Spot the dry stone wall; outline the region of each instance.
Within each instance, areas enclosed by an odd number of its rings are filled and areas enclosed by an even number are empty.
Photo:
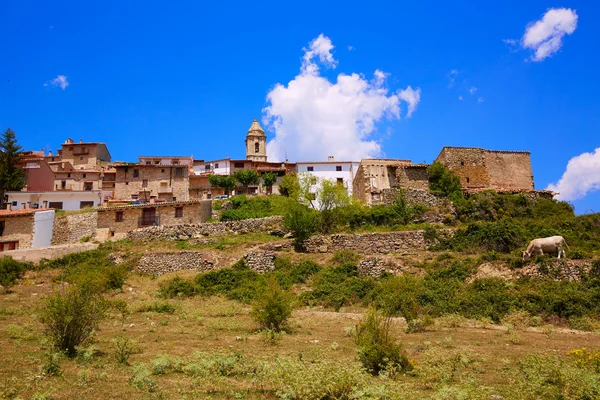
[[[383,232],[359,234],[335,234],[328,236],[315,236],[309,239],[306,244],[306,248],[309,253],[321,253],[334,252],[342,250],[352,250],[362,254],[384,254],[395,253],[410,250],[425,250],[435,242],[425,237],[425,230],[417,230],[415,231]],[[448,236],[452,234],[452,230],[437,230],[438,236]]]
[[[146,253],[141,259],[138,265],[137,269],[142,272],[153,275],[158,276],[168,273],[185,270],[196,270],[200,272],[214,269],[214,262],[208,259],[199,252],[191,251],[179,251],[177,252],[160,252]]]
[[[271,272],[275,269],[274,260],[276,256],[275,252],[269,251],[252,251],[244,255],[244,259],[247,266],[251,269],[259,273]]]
[[[57,245],[80,242],[82,238],[87,237],[92,238],[96,231],[98,216],[97,211],[84,213],[59,216],[55,217],[53,234],[52,239],[52,245]]]
[[[242,234],[251,232],[256,233],[268,233],[273,232],[278,233],[283,230],[283,218],[279,216],[271,217],[212,223],[191,224],[187,224],[172,226],[153,226],[132,231],[128,233],[128,238],[134,241],[167,240],[171,241],[176,240],[183,240],[191,238],[200,238],[204,236],[223,236],[229,234]]]

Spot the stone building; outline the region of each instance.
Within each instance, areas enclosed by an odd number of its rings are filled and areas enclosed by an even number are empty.
[[[24,168],[26,172],[24,191],[49,191],[53,190],[54,173],[46,160],[46,156],[43,149],[40,151],[26,151],[21,153],[21,161],[17,164]]]
[[[368,205],[379,204],[382,200],[382,191],[398,186],[397,177],[399,174],[402,187],[406,187],[413,181],[418,182],[415,184],[419,187],[423,185],[418,178],[422,176],[422,171],[420,167],[416,167],[412,169],[410,160],[394,159],[363,159],[358,166],[355,175],[353,183],[353,193],[354,197]],[[425,180],[426,178],[426,168],[425,170]]]
[[[98,208],[96,239],[101,241],[105,240],[120,239],[126,237],[127,233],[136,229],[151,226],[165,226],[187,224],[194,224],[206,222],[210,218],[212,211],[212,201],[177,201],[175,202],[106,206]]]
[[[484,189],[520,191],[529,191],[534,190],[534,182],[529,152],[523,151],[507,151],[489,150],[478,148],[456,147],[444,147],[436,159],[460,177],[462,187],[467,190],[474,189]]]
[[[256,119],[254,119],[249,129],[245,140],[246,150],[246,159],[254,161],[267,161],[266,137],[264,131]]]
[[[68,138],[62,145],[62,148],[59,154],[60,154],[61,161],[70,163],[74,169],[81,170],[88,169],[97,169],[111,162],[111,156],[105,143],[97,142],[83,142],[75,143],[72,139]]]
[[[25,208],[27,209],[12,210],[10,203],[7,210],[0,210],[0,252],[19,249],[20,248],[33,248],[50,246],[52,236],[54,216],[54,210],[41,208],[37,209]]]
[[[113,166],[116,170],[115,183],[114,198],[118,200],[141,201],[147,202],[153,199],[165,201],[187,201],[189,198],[189,175],[191,167],[186,165],[172,164],[146,164],[137,163],[133,164],[122,164]]]

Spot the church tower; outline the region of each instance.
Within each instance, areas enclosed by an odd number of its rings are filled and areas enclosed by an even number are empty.
[[[248,132],[245,140],[246,146],[246,159],[254,161],[267,161],[266,140],[265,133],[256,119],[254,119]]]

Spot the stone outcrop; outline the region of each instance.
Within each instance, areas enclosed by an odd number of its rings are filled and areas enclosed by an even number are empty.
[[[426,238],[424,229],[414,231],[380,232],[375,233],[353,234],[335,234],[328,236],[314,236],[309,239],[306,244],[306,248],[309,253],[320,253],[335,252],[341,250],[353,250],[361,254],[384,254],[401,252],[408,250],[425,250],[434,243],[432,239]],[[437,230],[438,236],[447,236],[451,234],[452,230]]]
[[[243,220],[211,223],[191,224],[185,224],[173,226],[154,226],[135,230],[128,233],[128,238],[134,241],[167,240],[185,240],[191,238],[200,238],[204,236],[222,236],[230,234],[260,233],[279,232],[283,229],[283,218],[279,216],[272,217],[248,219]]]
[[[396,261],[379,256],[372,256],[370,257],[366,257],[360,260],[357,266],[359,274],[367,276],[375,277],[379,277],[384,273],[388,273],[396,275],[400,275],[402,272],[402,266],[398,265]]]
[[[275,269],[274,260],[276,256],[275,252],[269,251],[264,251],[259,250],[255,251],[251,251],[244,255],[244,259],[247,266],[251,269],[259,273],[271,272]]]
[[[141,259],[137,267],[138,270],[145,273],[158,276],[168,273],[185,270],[196,270],[200,272],[212,270],[214,267],[214,262],[208,259],[201,253],[193,251],[180,251],[176,252],[160,252],[146,253]]]
[[[80,242],[82,238],[88,237],[93,238],[96,231],[98,216],[97,212],[93,212],[89,212],[65,215],[55,217],[52,241],[52,245],[57,245]]]

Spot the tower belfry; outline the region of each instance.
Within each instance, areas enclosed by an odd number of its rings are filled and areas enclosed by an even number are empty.
[[[264,131],[256,119],[254,119],[249,129],[245,140],[246,148],[246,159],[254,161],[267,161],[266,142],[266,136]]]

